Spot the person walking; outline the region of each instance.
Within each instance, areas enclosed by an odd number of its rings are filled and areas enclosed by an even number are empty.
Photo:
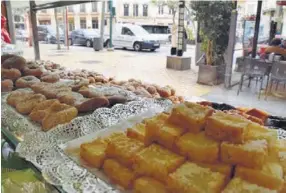
[[[188,36],[186,30],[186,28],[184,28],[184,32],[183,43],[183,52],[186,52],[187,48],[187,44]]]

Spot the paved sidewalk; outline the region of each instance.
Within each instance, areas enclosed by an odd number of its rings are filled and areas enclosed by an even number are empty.
[[[40,49],[41,59],[46,60],[50,60],[60,64],[71,69],[87,69],[96,71],[110,77],[115,77],[119,80],[127,80],[131,78],[139,79],[145,82],[154,83],[162,86],[165,85],[170,85],[177,89],[177,94],[184,96],[200,96],[208,93],[213,87],[196,84],[197,76],[197,67],[194,67],[194,59],[192,62],[192,69],[185,71],[178,71],[166,69],[166,56],[168,53],[169,48],[163,47],[158,52],[139,52],[120,50],[116,50],[112,52],[106,51],[95,52],[92,48],[89,48],[77,46],[73,46],[68,50],[64,49],[60,50],[56,50],[56,45],[40,44]],[[24,56],[29,59],[34,59],[34,52],[33,48],[25,48],[24,52]],[[190,55],[195,53],[190,52]]]

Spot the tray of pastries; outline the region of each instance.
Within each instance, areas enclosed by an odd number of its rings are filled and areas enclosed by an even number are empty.
[[[154,114],[149,112],[144,115],[136,116],[131,119],[120,123],[109,128],[71,141],[61,146],[67,155],[81,166],[87,169],[101,179],[105,181],[115,188],[122,192],[151,193],[220,193],[242,193],[247,192],[252,193],[285,192],[286,182],[286,141],[278,139],[278,130],[268,128],[239,114],[216,110],[209,105],[186,102],[173,107],[171,111],[167,113]]]

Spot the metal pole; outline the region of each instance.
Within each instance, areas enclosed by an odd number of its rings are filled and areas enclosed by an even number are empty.
[[[109,39],[110,37],[109,45],[110,43],[109,47],[112,48],[113,47],[112,40],[112,32],[113,18],[113,9],[112,11],[113,7],[113,0],[110,0],[109,4],[110,18],[110,26],[109,33],[110,31]]]
[[[253,41],[252,57],[253,58],[257,57],[256,56],[257,46],[259,31],[260,19],[261,15],[262,1],[260,0],[258,2],[256,17],[255,25],[255,29]]]
[[[59,26],[57,25],[59,25],[58,21],[57,12],[58,11],[57,8],[54,8],[54,13],[56,24],[56,34],[57,44],[57,48],[58,50],[62,49],[60,48],[59,35]]]
[[[7,18],[9,31],[11,39],[12,44],[16,44],[15,29],[13,16],[11,4],[11,1],[5,1],[6,9]]]
[[[69,30],[68,15],[68,9],[69,8],[65,7],[65,11],[66,15],[65,14],[66,18],[66,38],[67,48],[69,51],[69,39],[68,38],[69,34]]]
[[[40,52],[39,47],[38,36],[37,23],[36,12],[33,8],[36,6],[35,1],[31,0],[30,1],[30,13],[31,25],[33,37],[34,51],[35,56],[35,60],[40,60]]]
[[[225,78],[225,85],[224,83],[225,88],[230,88],[231,86],[232,67],[233,63],[233,57],[234,49],[236,41],[235,40],[236,30],[237,14],[237,10],[233,10],[231,14],[231,20],[229,34],[229,38],[227,52],[226,61]]]
[[[185,37],[184,36],[185,31],[184,26],[184,16],[185,2],[184,0],[180,0],[179,3],[178,20],[178,41],[177,52],[177,56],[183,56],[183,52],[184,52],[183,48],[184,40]]]
[[[101,14],[101,21],[100,32],[101,42],[104,42],[104,38],[102,37],[104,37],[104,33],[105,19],[105,1],[102,1],[101,3],[102,7]]]

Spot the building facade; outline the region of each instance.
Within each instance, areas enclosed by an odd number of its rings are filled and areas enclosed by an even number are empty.
[[[116,11],[116,15],[114,17],[115,22],[126,23],[150,24],[163,25],[167,26],[172,24],[173,13],[165,6],[158,6],[154,4],[149,0],[139,0],[141,1],[130,0],[126,1],[120,0],[115,2],[114,6]],[[57,8],[59,26],[63,25],[63,13],[64,9],[67,9],[68,15],[68,19],[69,31],[76,29],[85,28],[89,28],[100,29],[101,22],[101,18],[102,2],[93,2],[91,3],[81,4],[70,6],[66,8]],[[37,13],[38,25],[50,25],[54,26],[56,25],[54,9],[48,9],[46,10],[42,10]],[[105,22],[104,22],[106,30],[110,29],[109,28],[109,20],[110,16],[109,11],[109,5],[107,1],[105,1],[106,5],[105,6]]]

